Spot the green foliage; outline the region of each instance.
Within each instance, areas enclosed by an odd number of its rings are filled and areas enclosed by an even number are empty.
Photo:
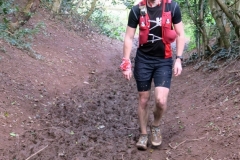
[[[33,35],[34,35],[40,32],[44,26],[44,24],[43,23],[39,23],[31,29],[27,28],[20,28],[20,29],[15,31],[13,34],[7,31],[7,28],[5,23],[0,23],[0,38],[5,40],[6,41],[10,44],[15,46],[21,49],[27,49],[31,48],[31,43],[30,43],[33,39]]]
[[[1,16],[4,15],[10,14],[14,12],[14,11],[18,9],[18,8],[11,7],[13,6],[13,4],[14,0],[11,0],[7,1],[1,0],[0,3],[0,14]]]
[[[31,29],[27,28],[23,28],[23,27],[17,30],[13,33],[12,34],[9,30],[9,25],[11,22],[11,14],[16,14],[19,12],[19,8],[13,4],[14,0],[9,0],[11,1],[0,1],[0,15],[2,19],[2,20],[0,23],[0,38],[5,40],[6,41],[10,44],[22,49],[29,49],[31,46],[31,42],[33,38],[33,34],[34,35],[40,31],[44,26],[44,24],[43,23],[39,23]]]
[[[122,33],[125,32],[127,15],[125,15],[126,12],[128,14],[127,10],[124,10],[124,6],[130,8],[133,6],[134,1],[132,0],[98,0],[96,4],[96,6],[92,6],[92,4],[93,0],[90,1],[86,0],[82,0],[79,7],[78,5],[80,1],[74,0],[63,0],[61,5],[60,12],[63,13],[71,13],[71,17],[72,17],[74,22],[72,23],[76,23],[80,22],[87,27],[81,28],[82,31],[86,29],[95,30],[95,28],[98,28],[98,32],[100,29],[100,33],[104,34],[112,38],[120,39],[121,41],[122,37]],[[42,4],[43,4],[49,8],[53,2],[53,0],[41,0]],[[90,17],[90,18],[85,19],[85,17],[89,12],[89,11],[93,9],[90,7],[94,7],[94,10]],[[115,7],[117,11],[119,7],[119,5],[122,10],[117,13],[114,9]],[[122,12],[123,11],[124,13],[124,18],[120,12]],[[109,11],[108,8],[111,8],[112,11]],[[76,8],[77,6],[80,8]]]
[[[125,33],[125,23],[124,25],[122,21],[119,21],[119,17],[116,15],[111,14],[100,10],[96,11],[95,11],[91,18],[93,22],[96,26],[100,28],[101,33],[102,33],[112,38],[113,38],[117,39],[122,40],[122,36],[121,36],[124,31]]]
[[[133,0],[122,0],[122,3],[129,9],[131,9],[133,6],[135,1]]]
[[[74,7],[74,3],[73,5],[72,0],[63,0],[61,6],[61,10],[64,12],[68,11],[66,12],[71,12],[71,11]]]
[[[188,47],[186,51],[188,52],[191,51],[196,48],[196,44],[195,41],[191,40],[193,41],[191,41],[188,43]]]
[[[45,8],[50,8],[53,2],[53,0],[41,0],[41,6]]]
[[[194,24],[188,8],[186,0],[176,0],[180,6],[181,8],[182,16],[182,20],[184,24],[185,33],[188,38],[189,36],[191,40],[189,44],[188,51],[190,51],[197,47],[196,46],[198,39],[198,37],[201,37],[201,33],[198,27]],[[208,36],[209,39],[211,39],[214,34],[215,37],[217,30],[213,30],[215,23],[214,18],[213,18],[207,1],[205,1],[203,6],[204,20],[204,25],[200,27],[202,28],[204,27],[209,35]],[[190,7],[190,9],[192,12],[193,19],[199,23],[199,11],[200,13],[199,6],[199,1],[195,0],[188,0]]]
[[[190,56],[184,63],[186,64],[190,64],[194,63],[195,64],[194,69],[198,70],[202,67],[203,71],[211,71],[216,70],[223,67],[227,65],[232,61],[240,59],[240,49],[239,45],[237,41],[231,43],[231,48],[229,49],[220,48],[218,45],[215,45],[211,48],[216,51],[215,55],[208,51],[205,51],[205,54],[193,53]]]
[[[184,31],[185,29],[185,33],[186,37],[189,37],[190,39],[190,41],[188,45],[187,51],[190,51],[194,49],[195,47],[196,49],[196,45],[195,36],[196,38],[195,31],[195,26],[193,25],[187,25],[189,24],[186,25]]]

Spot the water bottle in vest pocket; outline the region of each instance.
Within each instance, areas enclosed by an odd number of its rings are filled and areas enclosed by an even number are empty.
[[[177,37],[177,35],[175,31],[175,30],[172,29],[172,19],[171,12],[163,12],[162,17],[162,34],[163,42],[166,43],[170,43],[174,42]]]
[[[167,27],[163,27],[163,33],[164,31],[163,35],[163,39],[166,43],[170,43],[174,42],[177,37],[177,35],[174,29],[173,31],[172,29]]]
[[[140,45],[146,43],[147,43],[149,31],[149,25],[147,21],[145,16],[141,16],[139,20],[139,31],[140,29],[139,36],[139,43]]]

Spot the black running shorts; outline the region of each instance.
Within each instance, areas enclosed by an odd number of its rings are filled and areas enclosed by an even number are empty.
[[[157,57],[149,56],[137,51],[136,58],[135,56],[134,76],[135,79],[137,84],[137,88],[139,92],[144,91],[149,91],[151,88],[151,83],[153,79],[155,87],[161,86],[162,87],[170,88],[172,76],[172,70],[173,62],[172,58],[164,59]]]

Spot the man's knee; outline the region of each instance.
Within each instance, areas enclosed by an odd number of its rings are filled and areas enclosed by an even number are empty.
[[[165,109],[167,106],[167,101],[169,90],[168,88],[162,87],[156,87],[155,92],[155,97],[156,107],[160,108],[161,109]]]
[[[146,105],[149,100],[150,100],[150,96],[147,94],[139,94],[139,103],[142,105]]]
[[[166,107],[167,103],[167,99],[165,98],[156,98],[156,106],[160,108],[161,109]]]

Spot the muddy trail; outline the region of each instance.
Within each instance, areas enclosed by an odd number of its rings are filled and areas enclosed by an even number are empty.
[[[5,46],[6,52],[1,52],[0,71],[0,119],[1,123],[0,130],[0,160],[112,160],[218,160],[240,159],[240,73],[240,62],[236,60],[223,67],[211,72],[196,71],[193,65],[188,65],[183,68],[183,74],[179,77],[173,77],[168,103],[168,109],[161,123],[163,142],[160,147],[152,147],[149,142],[148,151],[138,151],[135,146],[138,139],[139,131],[137,112],[137,91],[134,79],[127,81],[122,77],[119,67],[121,60],[122,43],[97,34],[87,39],[73,31],[71,31],[58,21],[44,19],[47,29],[45,34],[39,34],[35,39],[33,48],[46,58],[42,62],[31,58],[22,51],[10,46],[4,42],[0,43]],[[28,25],[33,25],[43,18],[46,13],[38,13]],[[154,97],[149,104],[151,111],[154,105]],[[150,125],[153,118],[151,113],[149,123]],[[134,62],[134,51],[132,51],[132,61]]]

